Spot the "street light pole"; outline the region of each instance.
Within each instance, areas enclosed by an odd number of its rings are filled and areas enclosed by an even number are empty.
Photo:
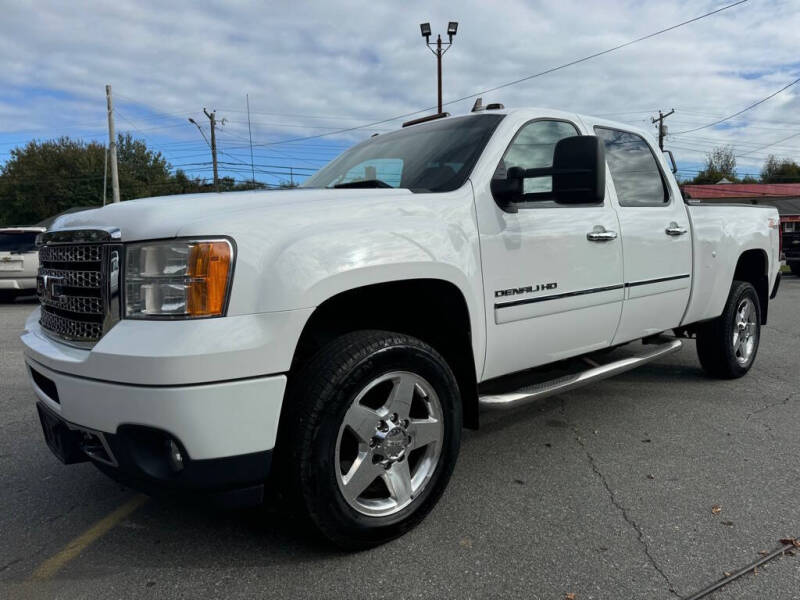
[[[436,52],[437,60],[437,79],[438,83],[437,88],[438,108],[437,112],[440,114],[443,110],[442,105],[442,45],[441,36],[437,35],[437,48]]]
[[[437,58],[437,113],[441,114],[443,110],[442,93],[442,55],[449,49],[453,42],[453,38],[456,34],[458,26],[458,22],[448,22],[447,34],[449,38],[449,42],[442,42],[441,35],[437,35],[437,39],[435,45],[430,42],[431,30],[430,23],[422,23],[420,26],[421,35],[425,38],[426,44]]]

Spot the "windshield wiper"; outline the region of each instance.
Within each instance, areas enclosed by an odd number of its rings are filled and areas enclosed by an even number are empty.
[[[341,188],[392,188],[392,186],[382,180],[376,179],[370,179],[368,180],[363,180],[347,182],[334,185],[333,187],[338,189]]]

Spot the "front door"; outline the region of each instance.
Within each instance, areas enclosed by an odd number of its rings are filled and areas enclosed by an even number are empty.
[[[499,207],[492,196],[489,183],[475,189],[480,237],[487,321],[487,358],[483,380],[603,348],[610,344],[619,321],[623,296],[621,242],[616,214],[608,199],[601,205],[568,206],[541,199],[541,194],[551,190],[551,177],[525,179],[524,190],[531,200],[515,205],[519,212],[510,212]],[[499,161],[495,176],[504,178],[506,169],[516,166],[527,169],[551,167],[555,144],[559,139],[581,134],[576,124],[565,119],[536,119],[520,125],[519,130]]]

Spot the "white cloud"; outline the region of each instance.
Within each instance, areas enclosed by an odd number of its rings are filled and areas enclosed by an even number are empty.
[[[208,105],[231,121],[220,139],[223,147],[240,145],[248,133],[243,99],[249,92],[257,141],[271,141],[325,132],[435,105],[435,59],[424,47],[417,24],[430,20],[434,33],[444,30],[449,19],[461,22],[454,45],[444,58],[445,99],[462,96],[578,58],[723,6],[725,2],[690,1],[650,2],[617,0],[541,2],[389,2],[162,2],[82,2],[80,8],[61,1],[6,5],[0,25],[0,133],[21,139],[72,133],[102,137],[105,112],[104,85],[112,82],[121,113],[166,149],[179,142],[197,144],[197,133],[184,120]],[[752,1],[712,17],[597,59],[487,95],[483,101],[502,101],[508,106],[549,106],[592,114],[620,113],[615,118],[645,126],[653,110],[676,108],[668,123],[672,132],[688,129],[740,110],[800,75],[797,47],[800,14],[792,1]],[[683,162],[702,160],[703,151],[718,143],[732,143],[741,155],[800,130],[800,84],[731,123],[734,129],[707,129],[670,140]],[[741,171],[757,171],[768,151],[800,157],[800,137],[740,159]],[[394,123],[339,138],[348,142],[377,130],[398,126]],[[461,102],[449,110],[464,113],[472,102]],[[119,128],[130,126],[120,117]]]

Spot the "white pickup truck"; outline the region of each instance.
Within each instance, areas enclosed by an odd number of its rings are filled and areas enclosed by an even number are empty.
[[[739,377],[751,368],[779,277],[779,221],[774,207],[686,205],[665,158],[648,134],[623,124],[558,111],[491,107],[464,116],[429,118],[371,138],[343,153],[296,190],[208,194],[137,200],[61,217],[40,239],[39,307],[29,318],[21,340],[47,443],[65,463],[89,460],[113,477],[145,491],[180,490],[239,505],[262,501],[266,488],[284,491],[328,538],[348,548],[368,547],[398,536],[422,520],[444,492],[458,455],[462,427],[477,428],[481,409],[512,407],[623,371],[680,349],[682,337],[696,337],[701,366],[713,377]],[[610,353],[605,351],[638,340],[644,341]]]

